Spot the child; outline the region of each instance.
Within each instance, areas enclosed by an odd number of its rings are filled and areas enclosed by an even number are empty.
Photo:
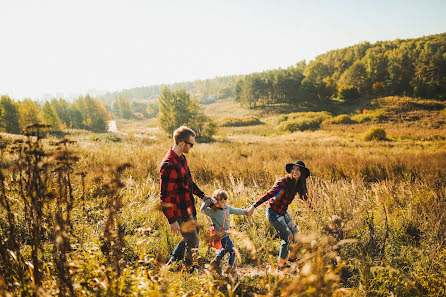
[[[235,259],[235,253],[233,249],[233,244],[227,232],[230,228],[229,218],[230,214],[241,215],[247,215],[247,212],[243,209],[234,208],[226,204],[227,203],[228,195],[225,191],[219,189],[213,192],[213,199],[206,199],[201,206],[200,211],[209,216],[216,231],[222,233],[221,243],[222,247],[219,251],[215,259],[210,264],[211,269],[219,273],[221,272],[220,263],[225,254],[229,252],[229,258],[228,262],[230,271],[233,267]]]

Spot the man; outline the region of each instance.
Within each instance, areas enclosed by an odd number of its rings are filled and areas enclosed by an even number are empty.
[[[186,254],[185,261],[187,266],[192,266],[192,270],[198,269],[197,256],[199,242],[198,233],[198,228],[196,228],[196,214],[195,201],[193,195],[206,199],[211,197],[205,195],[193,181],[191,175],[185,156],[195,144],[195,133],[192,129],[182,126],[173,132],[174,145],[169,150],[163,159],[160,170],[160,199],[163,206],[163,212],[168,220],[172,233],[180,233],[183,237],[174,250],[167,264],[169,265],[176,261],[182,260]]]

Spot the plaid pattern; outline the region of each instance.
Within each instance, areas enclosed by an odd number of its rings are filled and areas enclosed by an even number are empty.
[[[170,224],[174,223],[177,219],[179,217],[185,218],[186,217],[196,216],[195,202],[193,194],[201,198],[205,195],[193,181],[191,175],[186,159],[184,155],[178,156],[171,148],[163,159],[160,170],[160,199],[162,203],[172,204],[168,207],[163,207],[162,209]]]
[[[253,205],[257,207],[263,203],[268,200],[270,208],[275,212],[282,215],[286,213],[288,206],[294,199],[297,193],[297,185],[293,179],[288,176],[284,176],[286,177],[279,178],[271,189]]]

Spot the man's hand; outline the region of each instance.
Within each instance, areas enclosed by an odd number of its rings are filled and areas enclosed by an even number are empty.
[[[170,228],[172,232],[176,234],[180,232],[180,226],[178,222],[173,222],[175,223],[170,224]]]
[[[204,195],[202,198],[203,202],[204,201],[208,199],[212,199],[212,197],[208,195]]]
[[[251,205],[246,211],[248,217],[250,217],[253,213],[255,209],[254,205]]]

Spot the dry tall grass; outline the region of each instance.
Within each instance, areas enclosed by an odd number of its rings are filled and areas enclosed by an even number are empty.
[[[54,159],[56,150],[52,146],[57,140],[38,140],[44,153],[35,168],[41,171],[33,177],[47,177],[45,185],[40,188],[48,198],[44,202],[39,225],[30,224],[27,213],[33,192],[21,192],[20,184],[29,180],[26,175],[19,175],[13,170],[20,149],[25,144],[16,142],[7,135],[2,138],[2,179],[0,217],[0,290],[1,294],[28,295],[78,295],[219,296],[252,295],[338,296],[343,295],[366,296],[441,296],[445,294],[446,224],[446,144],[444,139],[395,139],[384,142],[363,142],[361,130],[341,131],[339,126],[331,130],[276,134],[266,125],[257,127],[223,128],[214,143],[198,144],[188,156],[194,179],[207,194],[219,187],[230,193],[229,204],[244,209],[267,191],[278,177],[284,174],[284,163],[302,158],[312,171],[308,184],[313,210],[297,198],[290,207],[289,212],[299,225],[301,231],[292,253],[296,257],[289,272],[278,274],[275,268],[280,243],[274,230],[266,220],[263,206],[250,219],[237,215],[232,218],[234,244],[238,247],[238,274],[218,276],[202,270],[199,275],[168,271],[163,264],[180,238],[170,232],[158,202],[158,166],[172,140],[155,132],[150,139],[127,123],[120,142],[93,141],[89,135],[77,134],[75,144],[61,143],[78,157],[63,168]],[[200,234],[200,265],[204,268],[214,255],[206,243],[205,227]],[[336,231],[326,227],[333,214],[341,218]],[[199,213],[198,219],[204,227],[209,224],[206,217]],[[131,164],[126,170],[111,164]],[[395,130],[389,135],[397,135],[399,131]]]

